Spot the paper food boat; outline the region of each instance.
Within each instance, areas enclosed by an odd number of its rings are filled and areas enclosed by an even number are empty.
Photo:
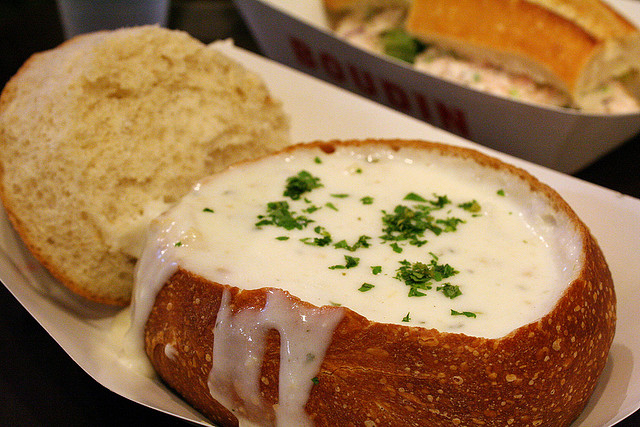
[[[573,173],[588,165],[640,131],[640,113],[611,115],[585,114],[567,109],[541,107],[487,94],[436,78],[420,72],[396,60],[366,52],[334,36],[329,29],[321,0],[234,0],[264,54],[273,59],[463,137],[491,148],[567,173]],[[633,22],[640,27],[640,2],[629,0],[610,0],[610,3]]]

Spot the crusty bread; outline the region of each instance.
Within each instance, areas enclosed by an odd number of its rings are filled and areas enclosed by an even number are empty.
[[[584,95],[612,79],[640,69],[640,32],[628,21],[606,4],[598,0],[413,0],[406,25],[408,31],[424,42],[433,43],[474,60],[487,61],[508,71],[528,76],[540,83],[553,85],[571,96],[575,106],[582,107]]]
[[[130,298],[135,260],[147,221],[186,193],[199,178],[223,168],[235,161],[263,154],[286,145],[288,141],[288,122],[279,102],[272,98],[260,78],[240,65],[182,32],[147,26],[79,36],[54,49],[32,56],[5,87],[0,98],[0,194],[11,220],[30,250],[59,280],[74,291],[95,301],[113,304],[127,304]]]
[[[451,159],[469,161],[483,169],[474,179],[495,175],[506,176],[511,189],[524,189],[532,213],[540,202],[553,213],[542,220],[559,227],[577,240],[574,265],[565,265],[563,269],[572,273],[552,308],[540,318],[497,338],[487,338],[420,327],[372,321],[347,308],[328,305],[318,308],[284,291],[285,306],[296,312],[324,315],[341,311],[343,316],[335,328],[304,408],[311,422],[319,426],[354,425],[430,426],[467,425],[567,426],[578,416],[592,393],[606,362],[616,323],[616,301],[611,275],[599,246],[587,228],[556,192],[524,171],[473,150],[419,141],[375,141],[367,140],[308,144],[285,149],[286,159],[296,159],[301,150],[330,153],[345,147],[359,153],[360,148],[383,146],[394,152],[407,148],[430,151],[447,163]],[[239,327],[247,327],[240,320],[243,314],[265,312],[267,325],[276,317],[268,306],[273,289],[256,287],[243,289],[242,283],[221,284],[188,270],[179,261],[177,266],[161,265],[156,254],[159,249],[167,256],[166,264],[177,260],[163,250],[176,250],[173,238],[163,237],[163,244],[154,234],[148,257],[142,257],[141,275],[149,274],[161,282],[156,296],[153,283],[137,283],[135,306],[148,316],[144,337],[146,353],[162,379],[211,420],[224,426],[237,426],[239,412],[229,410],[214,399],[209,388],[217,333],[229,319],[237,319]],[[291,329],[279,329],[281,337],[274,326],[266,336],[263,357],[256,349],[246,360],[260,362],[259,395],[266,407],[260,422],[271,426],[282,398],[278,384],[288,379],[281,373],[283,346],[289,348]],[[200,244],[177,232],[176,236],[187,246]],[[189,226],[188,235],[200,235]],[[245,355],[234,353],[237,359],[244,360]],[[175,221],[170,211],[166,221]],[[238,167],[251,167],[251,162]]]

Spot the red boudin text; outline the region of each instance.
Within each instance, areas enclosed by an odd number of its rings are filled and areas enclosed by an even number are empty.
[[[330,52],[314,50],[311,45],[296,37],[290,37],[290,44],[297,62],[302,68],[312,72],[317,75],[322,74],[330,81],[336,84],[356,91],[362,95],[466,138],[470,137],[465,115],[461,110],[449,106],[443,101],[432,99],[421,93],[408,90],[402,86],[386,78],[378,76],[354,64],[342,62]]]

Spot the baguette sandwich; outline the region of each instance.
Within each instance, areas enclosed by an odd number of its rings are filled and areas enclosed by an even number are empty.
[[[294,146],[260,159],[238,164],[201,182],[192,192],[153,222],[138,266],[130,333],[162,379],[213,422],[223,426],[243,425],[244,421],[267,426],[441,426],[462,425],[567,426],[582,412],[605,365],[616,326],[616,301],[611,275],[598,244],[583,223],[557,193],[522,170],[472,150],[422,141],[369,140],[321,142]]]
[[[606,3],[599,0],[466,0],[346,1],[324,0],[333,27],[338,35],[365,49],[390,55],[411,63],[417,69],[457,83],[494,94],[543,105],[576,108],[589,113],[637,113],[640,109],[638,85],[638,74],[640,70],[640,33],[637,28]]]
[[[232,162],[264,154],[288,144],[288,122],[280,103],[271,96],[260,78],[237,63],[182,32],[149,26],[88,34],[74,38],[58,47],[32,56],[5,87],[0,98],[0,195],[10,219],[29,249],[54,276],[76,293],[102,303],[126,305],[130,300],[135,262],[148,221],[185,194],[200,177],[223,169]]]

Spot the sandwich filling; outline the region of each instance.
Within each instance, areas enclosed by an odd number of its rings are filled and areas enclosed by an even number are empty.
[[[373,321],[492,338],[501,338],[520,326],[535,322],[551,310],[580,267],[581,242],[565,216],[553,210],[543,196],[531,192],[528,184],[508,173],[481,166],[472,160],[443,155],[437,151],[406,147],[395,151],[382,143],[363,146],[334,146],[330,149],[298,149],[234,167],[201,183],[177,205],[154,221],[138,270],[134,303],[134,334],[140,337],[158,291],[178,266],[215,282],[245,289],[269,288],[265,309],[248,309],[235,314],[230,311],[227,291],[219,308],[213,351],[215,360],[209,383],[212,394],[228,406],[257,420],[264,409],[258,387],[264,336],[270,328],[280,331],[281,347],[280,398],[276,416],[281,425],[306,425],[304,407],[310,388],[345,306]],[[304,307],[288,294],[314,305]]]
[[[411,64],[417,70],[477,90],[499,96],[534,104],[558,107],[574,107],[570,98],[566,93],[549,85],[535,81],[528,76],[508,72],[491,64],[463,57],[452,52],[432,45],[425,45],[403,29],[406,10],[400,7],[391,7],[346,13],[333,19],[332,27],[337,36],[364,50],[378,54],[387,55]],[[625,81],[629,76],[618,79],[613,79],[601,85],[595,90],[582,96],[581,105],[576,106],[584,112],[614,114],[634,113],[640,111],[640,102],[628,91]]]

